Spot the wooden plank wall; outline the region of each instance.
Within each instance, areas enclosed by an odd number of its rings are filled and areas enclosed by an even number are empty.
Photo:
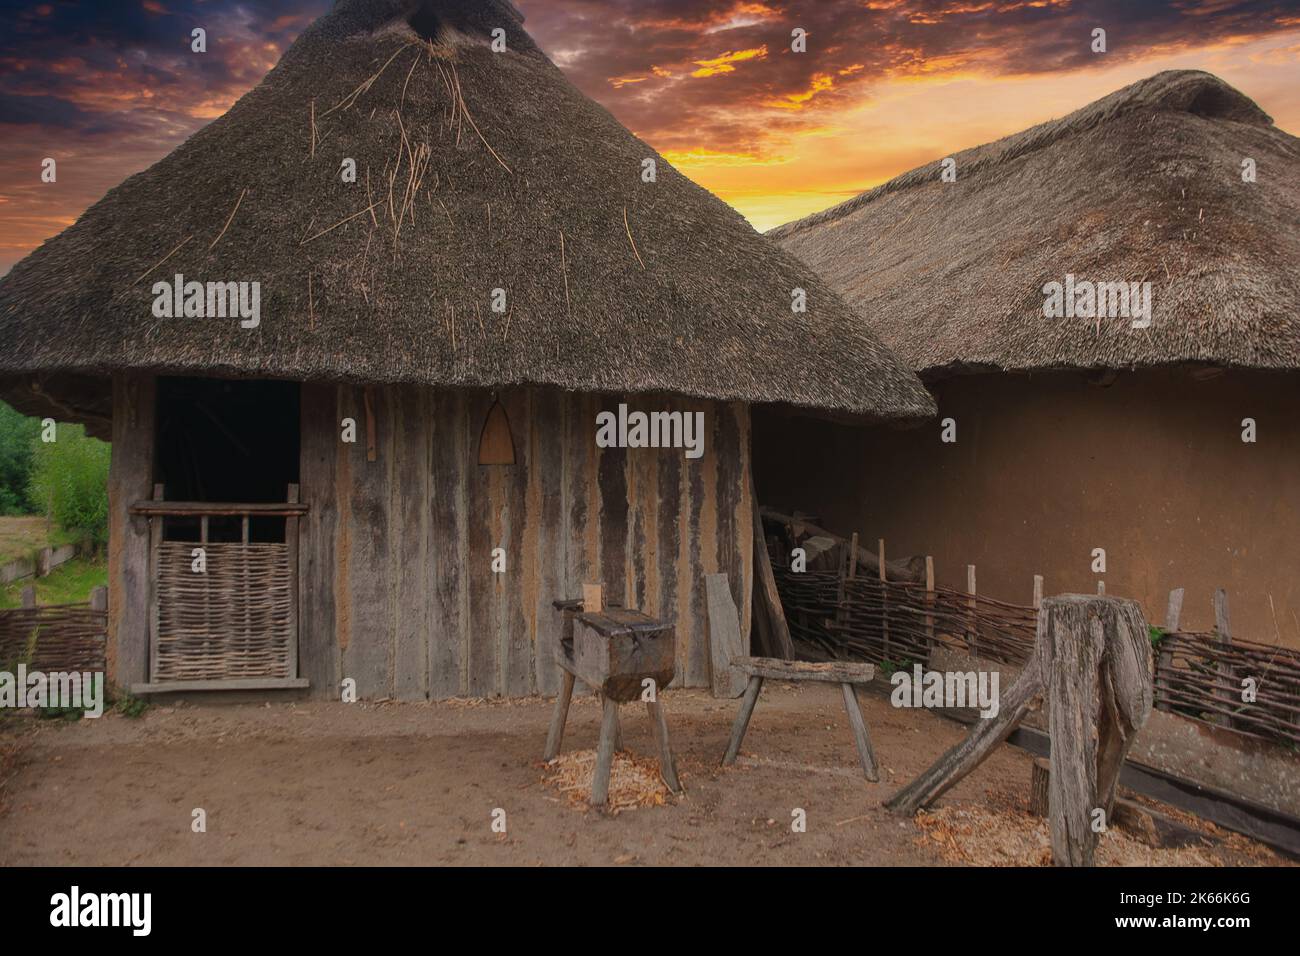
[[[124,687],[148,680],[150,587],[149,578],[149,524],[146,518],[128,514],[133,502],[151,499],[155,433],[155,379],[152,375],[117,373],[113,380],[113,417],[110,468],[108,483],[109,507],[108,585],[109,599],[107,660],[109,681]]]
[[[678,622],[678,685],[707,686],[711,680],[703,574],[727,573],[747,637],[752,588],[749,417],[747,406],[647,396],[625,399],[632,409],[704,411],[708,438],[703,459],[686,459],[682,449],[597,449],[596,412],[617,409],[619,398],[520,387],[499,393],[514,438],[515,466],[478,466],[478,437],[493,399],[488,392],[373,387],[376,461],[368,461],[364,388],[304,386],[301,494],[311,508],[303,529],[301,672],[310,677],[315,695],[334,698],[342,678],[354,678],[361,697],[410,699],[554,693],[559,682],[551,655],[562,623],[551,601],[580,595],[582,583],[601,582],[609,599]],[[339,441],[342,418],[357,422],[356,444]],[[506,572],[492,573],[494,548],[505,548]]]

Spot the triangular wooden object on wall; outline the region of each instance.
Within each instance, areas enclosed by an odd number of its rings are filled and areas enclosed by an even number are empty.
[[[479,465],[515,465],[515,456],[512,436],[506,411],[499,401],[494,401],[487,415],[480,437],[478,460]]]

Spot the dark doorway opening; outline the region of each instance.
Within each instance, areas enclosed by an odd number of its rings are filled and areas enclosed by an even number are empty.
[[[157,384],[157,419],[155,481],[162,484],[167,501],[242,503],[285,502],[290,484],[298,484],[300,439],[300,385],[292,381],[233,381],[199,378],[159,377]],[[250,541],[283,540],[284,518],[262,517],[251,519]],[[238,519],[223,521],[214,516],[209,520],[208,541],[240,540],[243,532]],[[166,536],[172,540],[199,540],[198,519],[168,518]]]

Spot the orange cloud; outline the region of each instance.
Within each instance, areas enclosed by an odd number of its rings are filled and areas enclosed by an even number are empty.
[[[763,105],[783,109],[796,110],[801,109],[818,94],[834,87],[834,80],[830,75],[823,73],[817,73],[812,77],[811,84],[807,90],[801,92],[788,94],[782,97],[766,101]]]
[[[728,51],[715,58],[694,61],[699,68],[690,75],[699,78],[728,73],[735,71],[735,63],[764,58],[768,55],[768,48],[764,45],[760,47],[737,51]]]

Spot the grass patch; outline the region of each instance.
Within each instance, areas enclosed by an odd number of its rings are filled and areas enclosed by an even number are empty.
[[[21,607],[21,590],[31,584],[35,585],[37,603],[41,605],[80,603],[88,602],[92,589],[107,583],[107,567],[105,558],[88,559],[79,557],[62,565],[46,577],[22,579],[0,587],[0,609]]]

